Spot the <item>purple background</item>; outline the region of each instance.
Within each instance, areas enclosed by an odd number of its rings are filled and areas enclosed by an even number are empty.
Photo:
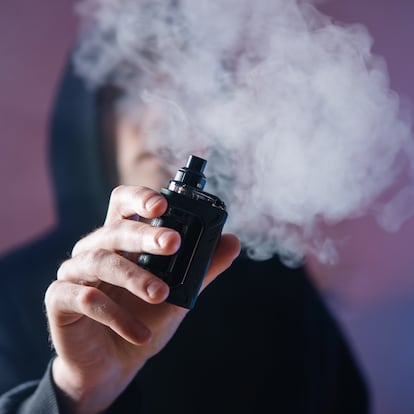
[[[73,0],[50,0],[34,1],[14,0],[0,3],[0,184],[1,188],[0,241],[0,252],[4,253],[53,226],[55,219],[54,207],[46,161],[46,131],[49,113],[57,81],[67,53],[75,38],[77,23],[73,14]],[[314,265],[314,280],[343,327],[363,368],[374,398],[374,414],[406,414],[414,412],[414,251],[414,220],[410,220],[397,234],[388,234],[380,230],[370,218],[343,224],[332,231],[342,236],[352,234],[352,241],[340,253],[341,260],[335,268]],[[364,24],[375,39],[373,50],[386,58],[391,80],[391,87],[409,102],[414,103],[414,56],[413,51],[414,29],[414,0],[331,0],[322,5],[321,9],[339,21]]]

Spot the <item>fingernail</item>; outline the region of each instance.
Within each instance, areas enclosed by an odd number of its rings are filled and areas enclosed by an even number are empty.
[[[145,208],[148,210],[152,209],[156,204],[162,200],[162,197],[159,195],[154,195],[147,200],[145,204]]]
[[[158,236],[156,240],[160,248],[165,248],[170,244],[171,244],[172,237],[175,237],[175,233],[174,231],[166,230],[164,231],[162,231]]]
[[[147,287],[147,293],[149,297],[153,299],[155,298],[159,298],[166,295],[166,286],[163,282],[159,281],[152,281]]]

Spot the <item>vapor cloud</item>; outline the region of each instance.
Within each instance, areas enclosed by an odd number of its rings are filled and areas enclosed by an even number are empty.
[[[399,98],[389,87],[385,61],[371,52],[372,38],[364,26],[338,24],[319,12],[311,1],[263,0],[211,0],[207,2],[155,0],[84,0],[77,5],[83,20],[82,41],[75,57],[76,68],[92,88],[110,83],[120,86],[126,93],[119,107],[139,123],[147,107],[158,114],[157,121],[148,132],[151,147],[177,167],[181,167],[190,153],[207,157],[207,190],[222,197],[230,210],[225,230],[236,232],[253,258],[262,259],[278,253],[288,265],[298,264],[309,251],[323,262],[334,262],[336,258],[335,240],[326,239],[319,224],[334,224],[346,219],[373,214],[387,231],[396,231],[414,212],[412,179],[414,168],[414,153],[410,122],[402,117]],[[407,186],[398,190],[395,185],[403,175],[409,178]]]

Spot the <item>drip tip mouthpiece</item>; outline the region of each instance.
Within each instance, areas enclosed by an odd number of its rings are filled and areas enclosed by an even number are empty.
[[[186,166],[179,169],[176,174],[174,181],[183,184],[191,186],[198,189],[203,190],[206,182],[206,178],[203,172],[207,163],[205,159],[192,155],[190,155],[187,161]]]

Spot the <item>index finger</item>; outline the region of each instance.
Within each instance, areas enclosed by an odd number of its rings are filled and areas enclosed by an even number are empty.
[[[159,193],[149,188],[141,186],[130,186],[122,185],[117,187],[112,191],[106,218],[105,220],[105,224],[109,224],[121,219],[123,219],[138,215],[149,219],[162,215],[165,211],[168,204],[166,199]]]

